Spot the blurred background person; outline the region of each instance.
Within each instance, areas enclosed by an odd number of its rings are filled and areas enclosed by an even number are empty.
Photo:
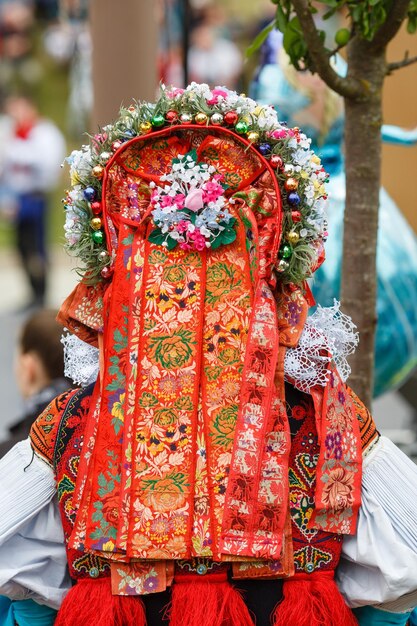
[[[62,326],[56,320],[57,311],[50,309],[41,309],[32,314],[23,325],[19,337],[14,371],[19,391],[24,401],[23,410],[16,422],[9,427],[9,438],[0,444],[0,458],[18,442],[27,437],[32,423],[54,397],[71,387],[70,381],[64,375],[64,348],[61,342],[62,332]]]
[[[55,396],[70,388],[71,384],[64,376],[64,348],[61,342],[62,327],[56,320],[57,310],[43,309],[32,314],[23,325],[18,342],[14,371],[17,384],[24,402],[22,413],[18,419],[9,429],[8,439],[0,443],[0,458],[6,454],[15,444],[28,437],[29,431],[33,422]],[[0,626],[52,626],[57,612],[53,608],[39,604],[31,599],[20,598],[14,601],[0,595]]]
[[[221,35],[210,23],[203,23],[195,28],[192,33],[188,59],[189,67],[189,75],[190,81],[209,84],[211,86],[224,85],[231,89],[235,89],[239,87],[239,80],[242,69],[243,63],[241,52],[234,42]]]
[[[46,243],[47,193],[56,187],[60,173],[60,165],[65,155],[65,142],[62,134],[52,121],[41,117],[35,103],[27,95],[14,95],[7,99],[5,105],[6,125],[9,130],[4,132],[2,150],[0,156],[0,195],[4,215],[13,222],[15,231],[15,242],[31,291],[31,298],[27,306],[43,307],[45,301],[47,282],[47,252]]]

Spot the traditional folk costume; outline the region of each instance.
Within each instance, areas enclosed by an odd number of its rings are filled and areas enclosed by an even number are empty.
[[[224,89],[193,84],[185,90],[164,90],[156,105],[141,103],[123,111],[120,119],[93,138],[90,146],[71,156],[72,189],[66,198],[68,246],[83,260],[83,279],[63,305],[59,318],[72,333],[98,349],[99,373],[96,382],[57,397],[37,420],[29,437],[36,470],[54,477],[72,582],[58,614],[56,626],[75,626],[79,624],[196,626],[202,623],[218,626],[283,625],[353,626],[357,621],[349,606],[402,601],[399,611],[412,607],[417,581],[406,567],[415,568],[417,558],[405,501],[397,512],[382,504],[386,463],[400,453],[379,436],[369,413],[343,381],[347,372],[346,356],[358,340],[352,324],[335,306],[306,318],[311,299],[306,279],[322,261],[326,224],[324,215],[326,174],[303,133],[279,124],[274,110]],[[55,488],[52,480],[32,480],[37,495],[31,519],[50,508]],[[405,568],[398,577],[384,568],[382,543],[389,536]],[[358,540],[357,524],[368,537],[376,514],[381,517],[379,551]],[[338,571],[341,594],[335,580],[343,543],[347,562]],[[411,462],[401,456],[401,473],[415,471]],[[21,443],[20,454],[27,455],[29,442]],[[361,506],[361,491],[373,494]]]

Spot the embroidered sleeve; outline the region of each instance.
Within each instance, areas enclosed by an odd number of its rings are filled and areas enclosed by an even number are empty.
[[[372,446],[379,438],[379,432],[378,432],[374,421],[369,411],[351,388],[347,387],[347,390],[353,402],[359,424],[360,430],[363,454],[365,454],[370,450]]]
[[[77,390],[69,390],[55,398],[45,409],[34,422],[31,428],[30,435],[31,445],[36,455],[52,467],[52,462],[57,432],[63,413],[68,402]]]

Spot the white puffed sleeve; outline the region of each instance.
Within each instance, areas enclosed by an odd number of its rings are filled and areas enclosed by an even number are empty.
[[[395,612],[407,611],[417,605],[417,466],[386,437],[381,437],[364,460],[362,487],[362,502],[359,514],[357,532],[356,536],[346,536],[343,542],[342,559],[337,571],[337,580],[339,587],[350,607],[373,605]]]
[[[45,604],[53,608],[59,608],[64,595],[71,585],[67,567],[63,533],[56,498],[56,489],[53,470],[34,454],[28,439],[15,445],[0,461],[0,593],[14,599],[24,599],[31,598],[41,604]]]

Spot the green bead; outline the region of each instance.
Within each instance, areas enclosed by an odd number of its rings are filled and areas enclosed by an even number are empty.
[[[102,244],[104,240],[104,236],[103,231],[99,230],[96,231],[91,234],[91,235],[93,242],[97,244]]]
[[[293,251],[291,246],[286,244],[285,244],[280,248],[279,255],[280,257],[284,259],[290,258],[292,254]]]
[[[157,114],[153,116],[151,120],[152,125],[158,127],[163,126],[165,122],[165,117],[161,114]]]
[[[235,126],[235,131],[239,134],[243,134],[247,133],[248,129],[248,125],[243,121],[238,121]]]

